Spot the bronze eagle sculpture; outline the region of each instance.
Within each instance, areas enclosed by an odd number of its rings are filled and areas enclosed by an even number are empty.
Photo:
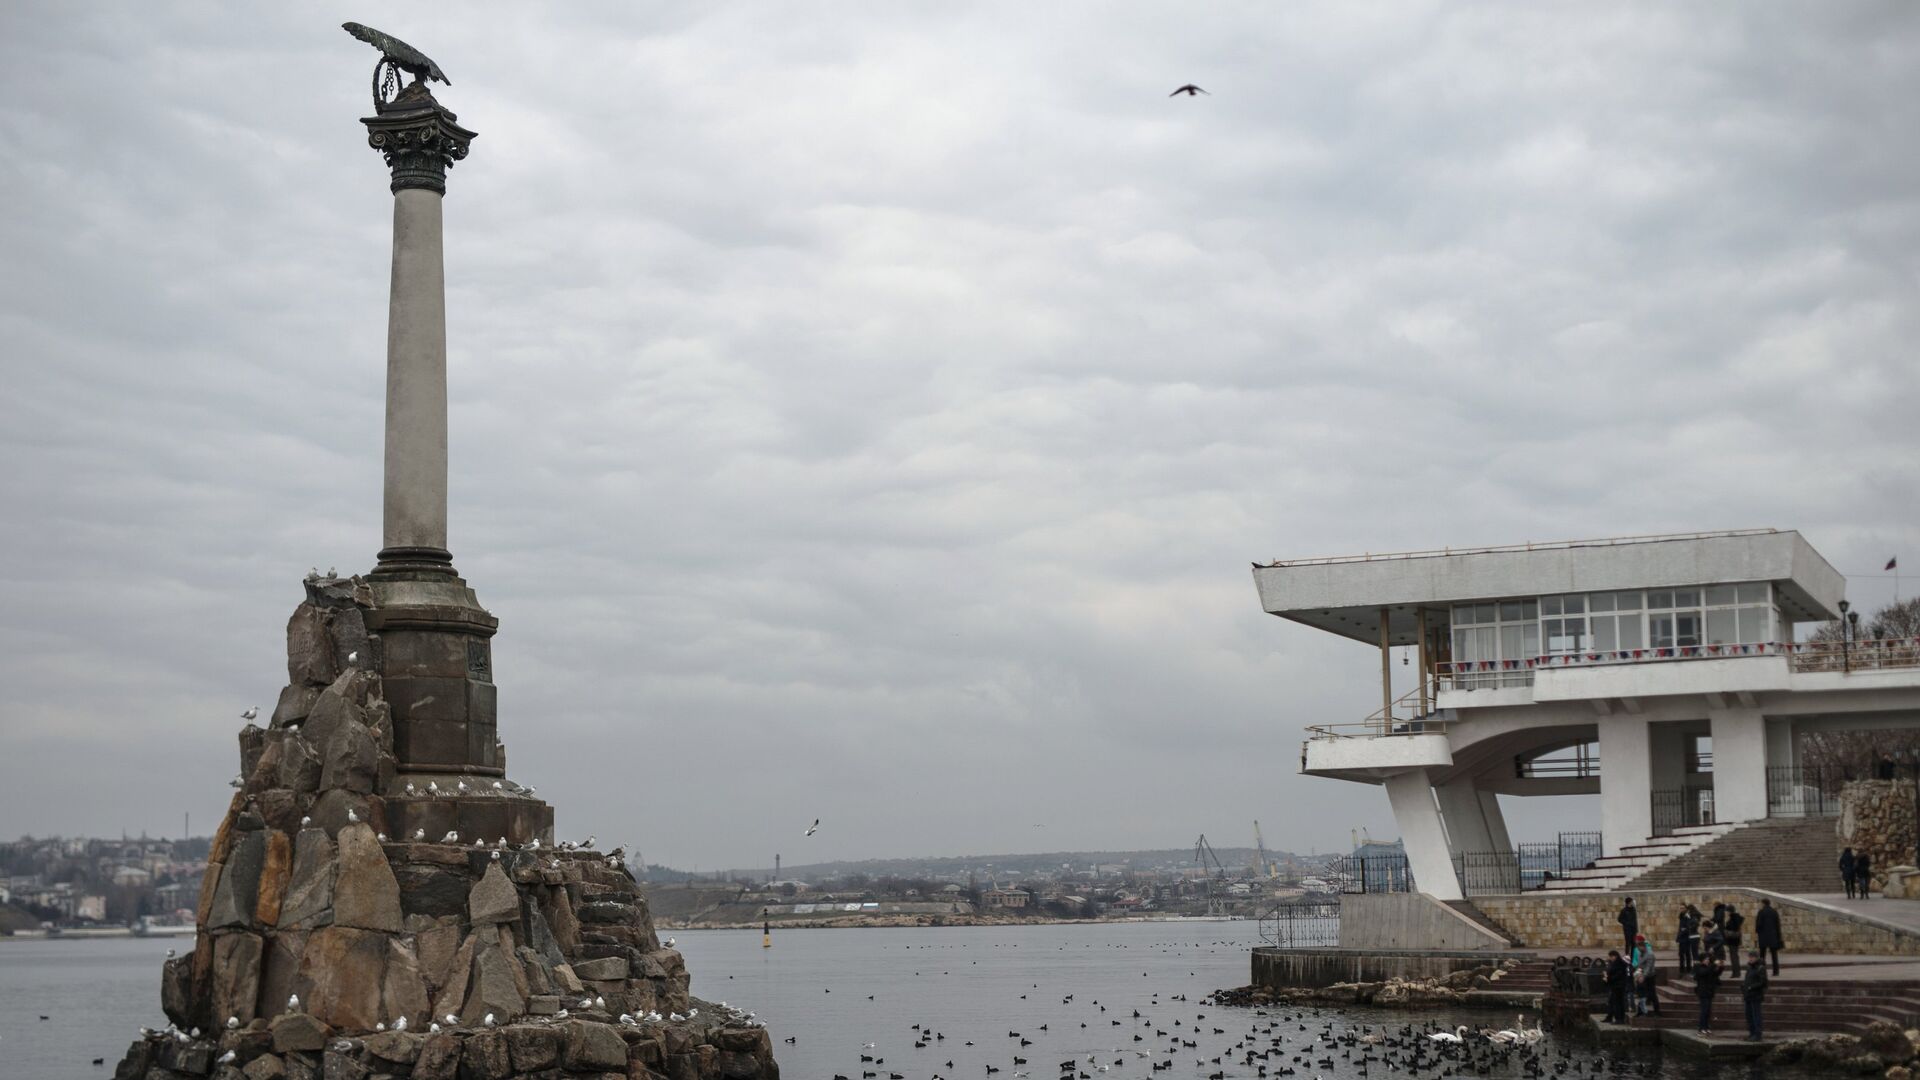
[[[343,29],[356,38],[373,46],[383,52],[382,62],[389,62],[412,75],[415,81],[434,80],[450,85],[450,81],[434,61],[407,43],[385,33],[350,20],[342,24]]]

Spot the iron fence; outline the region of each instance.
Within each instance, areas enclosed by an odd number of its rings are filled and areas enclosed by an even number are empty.
[[[1335,947],[1339,944],[1340,904],[1336,903],[1277,904],[1270,907],[1260,916],[1259,933],[1263,944],[1281,948]]]
[[[1554,842],[1521,843],[1513,851],[1467,852],[1454,856],[1454,868],[1464,895],[1500,895],[1539,889],[1549,881],[1566,876],[1568,872],[1590,865],[1602,852],[1601,834],[1597,832],[1560,833]]]
[[[1515,851],[1492,851],[1488,852],[1461,852],[1453,857],[1454,871],[1465,896],[1514,894],[1522,890],[1521,854]]]
[[[1653,836],[1670,836],[1680,828],[1714,824],[1713,789],[1710,785],[1689,785],[1678,789],[1655,790],[1650,792]]]
[[[1410,863],[1404,854],[1389,855],[1345,856],[1333,860],[1329,866],[1329,880],[1337,884],[1340,892],[1350,894],[1379,893],[1399,893],[1416,891]]]
[[[1811,817],[1836,815],[1839,811],[1840,788],[1852,777],[1846,771],[1813,767],[1767,767],[1768,817]]]

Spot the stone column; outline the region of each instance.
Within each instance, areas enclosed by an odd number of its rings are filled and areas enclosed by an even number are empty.
[[[379,571],[452,571],[447,542],[447,415],[446,330],[441,206],[449,167],[466,156],[474,133],[456,125],[456,115],[439,104],[418,81],[364,121],[371,145],[382,152],[390,169],[394,206],[387,365],[383,537]]]

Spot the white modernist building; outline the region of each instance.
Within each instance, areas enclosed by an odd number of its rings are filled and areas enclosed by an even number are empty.
[[[1830,797],[1837,780],[1799,767],[1800,737],[1817,730],[1920,727],[1920,643],[1913,641],[1798,642],[1796,628],[1845,616],[1844,578],[1796,532],[1770,529],[1282,561],[1253,570],[1262,604],[1273,615],[1377,647],[1382,663],[1381,708],[1367,718],[1312,726],[1302,750],[1302,773],[1385,786],[1418,889],[1444,900],[1461,898],[1460,868],[1476,853],[1512,853],[1514,846],[1497,795],[1599,794],[1604,857],[1593,869],[1553,883],[1555,887],[1608,887],[1732,824],[1803,813]],[[1418,657],[1415,685],[1396,698],[1392,685],[1391,649]]]

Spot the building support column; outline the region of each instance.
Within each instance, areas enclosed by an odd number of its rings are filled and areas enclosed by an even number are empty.
[[[1767,816],[1767,732],[1765,719],[1757,708],[1709,709],[1709,717],[1713,745],[1714,819],[1719,823],[1761,820]]]
[[[1379,641],[1380,649],[1383,705],[1382,714],[1382,732],[1391,732],[1393,719],[1392,712],[1392,702],[1390,652],[1389,609],[1383,606],[1379,613]]]
[[[1463,898],[1453,866],[1444,824],[1425,770],[1415,770],[1386,779],[1385,785],[1418,890],[1439,900],[1457,900]]]
[[[1622,846],[1640,844],[1652,835],[1651,784],[1651,758],[1649,750],[1649,725],[1644,716],[1617,713],[1600,719],[1598,726],[1603,843],[1604,855],[1617,855]]]
[[[1465,852],[1484,853],[1496,850],[1489,831],[1478,792],[1469,779],[1434,787],[1435,794],[1447,832],[1451,852],[1456,855]]]
[[[1429,691],[1429,661],[1428,638],[1429,634],[1424,607],[1416,607],[1415,615],[1417,631],[1417,655],[1416,659],[1419,669],[1419,714],[1423,717],[1429,714],[1432,697]]]
[[[1504,814],[1495,792],[1482,790],[1477,793],[1481,804],[1482,816],[1486,824],[1493,851],[1515,851],[1504,818]]]

